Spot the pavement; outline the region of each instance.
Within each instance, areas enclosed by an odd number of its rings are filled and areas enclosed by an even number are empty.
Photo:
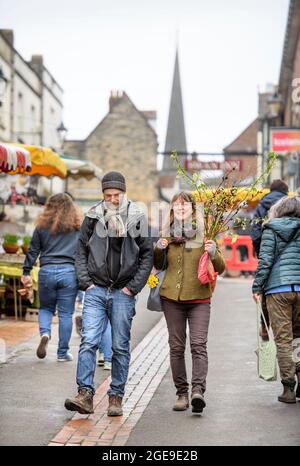
[[[205,446],[217,445],[248,446],[300,445],[300,403],[289,405],[277,401],[277,395],[283,390],[279,379],[277,382],[265,382],[257,377],[255,349],[257,345],[256,326],[256,309],[251,296],[252,280],[242,279],[224,279],[219,281],[213,298],[208,347],[209,369],[205,399],[207,404],[202,415],[193,415],[191,411],[179,412],[172,411],[172,406],[176,398],[171,374],[169,370],[133,431],[127,443],[128,446]],[[191,359],[187,351],[188,372],[191,376]]]
[[[277,402],[277,396],[281,390],[281,382],[265,382],[257,378],[256,363],[256,312],[251,296],[251,279],[220,279],[213,299],[208,348],[209,370],[206,397],[207,406],[201,415],[194,415],[190,410],[183,412],[174,412],[172,408],[176,395],[169,367],[168,338],[164,319],[160,313],[153,313],[145,309],[148,290],[144,290],[138,299],[132,334],[133,353],[124,403],[124,417],[112,419],[106,416],[107,401],[106,392],[110,379],[106,371],[100,368],[96,370],[95,414],[90,416],[73,415],[63,408],[64,399],[75,393],[76,359],[80,338],[74,333],[71,343],[71,351],[76,358],[73,363],[56,363],[56,337],[51,340],[47,360],[36,360],[35,351],[39,338],[35,337],[14,347],[6,364],[0,365],[0,445],[79,445],[180,446],[223,445],[300,445],[300,403],[289,405]],[[189,378],[191,373],[191,357],[186,351]]]
[[[64,410],[64,402],[65,398],[75,395],[77,390],[75,385],[77,356],[80,340],[74,328],[70,346],[70,350],[74,357],[74,361],[61,363],[56,362],[57,336],[57,325],[53,325],[53,335],[48,347],[47,359],[39,360],[34,356],[39,340],[39,335],[27,340],[28,334],[32,329],[32,324],[24,322],[23,326],[31,327],[29,331],[24,331],[26,341],[13,347],[9,346],[8,351],[8,358],[6,364],[0,364],[0,445],[47,445],[50,441],[72,417],[72,413]],[[138,298],[136,308],[136,315],[134,319],[131,344],[134,349],[161,318],[160,314],[146,311],[147,289]],[[99,386],[106,380],[110,372],[97,367],[95,377],[95,385]],[[4,321],[0,327],[0,337],[5,328],[8,324]],[[16,323],[16,331],[18,334],[21,323]],[[11,331],[10,332],[10,343],[12,342]]]

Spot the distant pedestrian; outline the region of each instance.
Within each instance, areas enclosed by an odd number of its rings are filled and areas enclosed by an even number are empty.
[[[99,356],[98,362],[98,366],[102,366],[104,370],[111,370],[112,352],[112,331],[110,322],[108,319],[107,325],[103,333],[100,341],[99,350],[100,355]]]
[[[267,306],[277,349],[277,357],[284,391],[277,399],[282,402],[291,403],[296,403],[296,397],[300,397],[300,201],[298,197],[285,197],[272,206],[271,219],[264,227],[261,244],[259,262],[253,286],[253,296],[255,300],[261,299],[263,292],[266,296]],[[295,395],[295,373],[298,380],[298,387]]]
[[[192,372],[192,383],[191,402],[193,412],[201,412],[205,406],[204,394],[206,390],[206,380],[208,368],[207,345],[207,339],[210,316],[210,305],[212,293],[211,284],[201,285],[197,274],[199,261],[205,250],[208,252],[214,267],[219,274],[225,270],[225,263],[221,253],[215,241],[209,240],[203,240],[203,218],[201,213],[197,211],[195,202],[191,193],[181,192],[174,196],[171,202],[169,220],[163,231],[154,251],[154,266],[160,270],[166,263],[166,272],[160,288],[163,309],[169,334],[170,357],[172,374],[178,398],[173,407],[174,411],[183,411],[189,407],[189,384],[187,380],[185,360],[186,336],[186,326],[188,322],[193,367]]]
[[[39,312],[39,323],[41,339],[36,353],[38,358],[42,359],[46,357],[47,346],[51,336],[52,319],[57,308],[59,323],[59,338],[57,356],[59,362],[72,361],[73,357],[69,350],[69,343],[72,331],[72,319],[78,287],[75,268],[75,253],[79,236],[79,231],[81,223],[81,216],[71,198],[67,193],[52,195],[47,202],[43,212],[39,215],[23,267],[23,275],[21,279],[25,286],[33,284],[29,273],[39,256],[40,267],[38,284],[40,305]]]
[[[100,341],[98,349],[100,354],[99,353],[98,366],[104,367],[104,370],[111,370],[112,348],[112,337],[110,321],[108,319],[106,327],[103,332],[101,338],[100,336]],[[81,337],[82,335],[82,314],[75,316],[75,321],[77,334]],[[84,296],[84,294],[86,293],[82,292]],[[82,303],[83,306],[84,299]]]
[[[262,236],[263,224],[268,215],[269,209],[279,200],[283,197],[288,196],[288,186],[283,180],[277,179],[272,182],[270,186],[270,192],[263,197],[256,208],[254,212],[251,230],[251,235],[254,247],[257,257],[259,257],[259,253]]]

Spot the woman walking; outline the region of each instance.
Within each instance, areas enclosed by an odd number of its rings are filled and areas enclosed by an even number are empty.
[[[207,347],[207,338],[210,316],[210,301],[212,294],[211,284],[200,285],[197,274],[199,259],[207,250],[216,272],[221,273],[225,270],[225,263],[216,243],[211,240],[203,241],[203,217],[197,208],[192,194],[180,192],[171,201],[168,223],[164,229],[154,251],[154,266],[159,269],[166,265],[166,272],[160,290],[160,294],[169,334],[170,358],[173,379],[176,389],[177,400],[173,408],[176,412],[186,410],[189,406],[189,386],[187,379],[184,353],[186,345],[186,326],[188,322],[192,359],[192,390],[191,397],[192,411],[200,413],[206,405],[204,398],[208,368]]]
[[[258,267],[252,289],[254,301],[261,300],[262,294],[266,294],[266,301],[277,350],[277,356],[283,388],[283,393],[278,397],[279,401],[287,403],[296,403],[296,397],[300,397],[300,284],[300,200],[296,197],[284,197],[271,208],[269,222],[265,224],[261,243]],[[298,387],[295,395],[295,374],[297,374]]]
[[[75,259],[75,254],[81,221],[81,217],[70,196],[65,193],[50,196],[44,210],[38,218],[23,268],[22,283],[26,286],[31,286],[30,272],[38,257],[40,262],[39,281],[39,297],[40,301],[39,320],[40,333],[41,339],[36,354],[39,359],[45,358],[48,343],[51,337],[51,324],[57,306],[59,322],[59,338],[57,356],[57,361],[72,361],[73,357],[69,351],[69,343],[72,331],[72,318],[78,289],[74,263]]]

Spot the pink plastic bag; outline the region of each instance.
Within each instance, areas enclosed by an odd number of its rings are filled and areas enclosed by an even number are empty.
[[[205,251],[203,255],[200,258],[198,268],[198,278],[201,284],[205,284],[209,283],[211,286],[212,293],[214,291],[218,274],[214,269],[213,265],[210,259],[209,255],[207,251]]]

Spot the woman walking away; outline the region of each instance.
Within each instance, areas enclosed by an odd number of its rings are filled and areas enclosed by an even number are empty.
[[[300,359],[299,355],[300,337],[300,200],[296,197],[284,197],[273,206],[270,214],[271,220],[265,225],[262,237],[258,267],[253,285],[253,297],[256,301],[261,299],[262,293],[266,295],[268,311],[277,349],[277,355],[283,389],[282,395],[278,397],[279,401],[287,403],[296,403],[296,397],[300,397]],[[295,395],[295,373],[298,380],[298,387]]]
[[[200,256],[207,250],[216,272],[221,273],[225,270],[225,263],[215,241],[209,240],[203,242],[203,215],[196,206],[193,196],[185,192],[179,192],[171,201],[168,223],[161,233],[161,237],[157,243],[154,252],[154,266],[160,270],[166,263],[166,272],[160,290],[160,294],[169,334],[170,358],[172,374],[178,398],[173,408],[176,412],[186,410],[189,406],[189,385],[187,380],[185,360],[186,332],[186,326],[188,321],[192,359],[192,392],[191,396],[192,412],[201,413],[206,404],[204,398],[208,368],[207,345],[207,338],[210,316],[210,301],[212,294],[211,284],[200,285],[197,274]]]
[[[57,361],[72,361],[73,357],[69,352],[69,343],[72,331],[72,318],[78,289],[74,263],[75,259],[75,254],[81,221],[81,217],[70,196],[65,193],[50,196],[43,212],[38,218],[29,249],[26,255],[23,270],[22,281],[26,287],[31,284],[30,272],[38,256],[40,261],[39,282],[39,297],[40,301],[39,318],[39,323],[41,339],[36,354],[39,359],[45,358],[48,343],[51,337],[51,326],[56,307],[58,311],[59,325],[59,339],[57,355]]]

